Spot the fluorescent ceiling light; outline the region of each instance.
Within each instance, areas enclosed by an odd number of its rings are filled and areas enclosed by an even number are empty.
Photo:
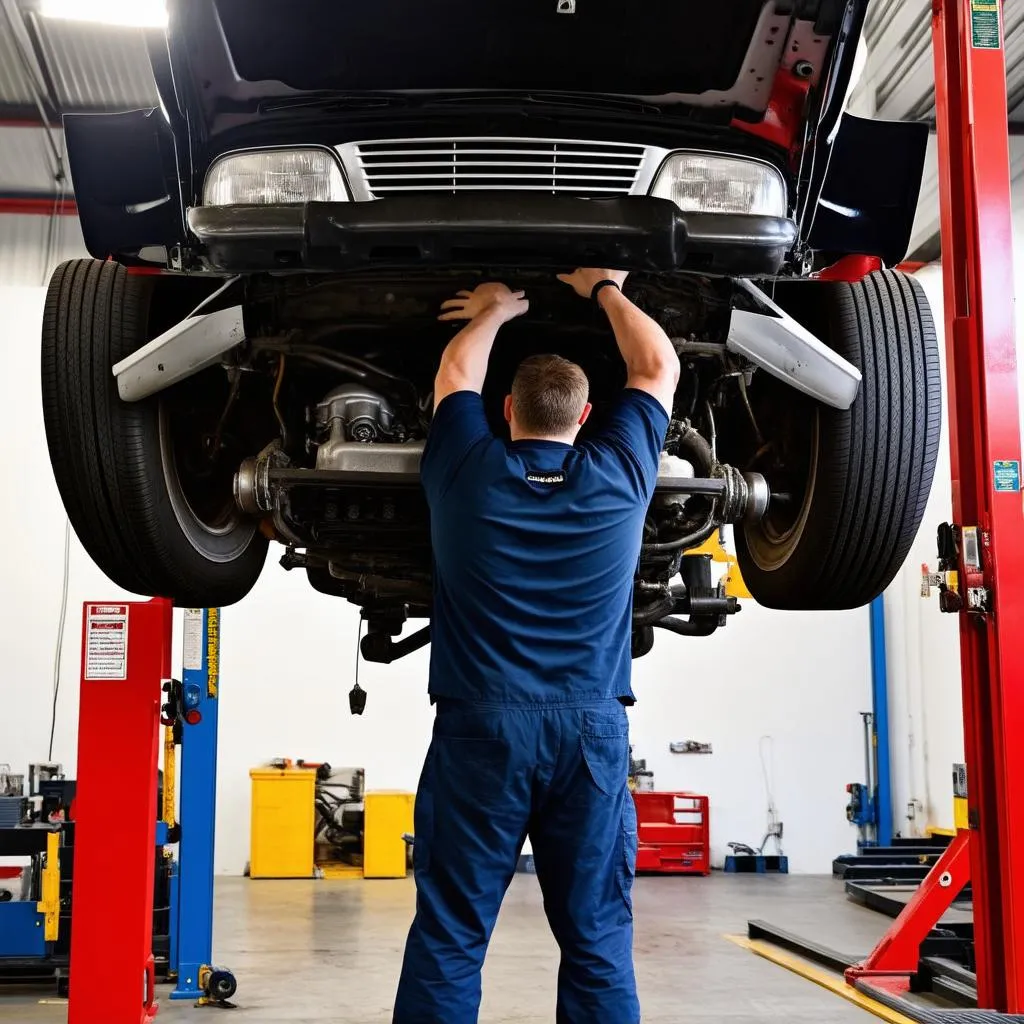
[[[40,11],[46,17],[83,21],[122,26],[162,28],[167,26],[167,13],[165,0],[41,0]]]

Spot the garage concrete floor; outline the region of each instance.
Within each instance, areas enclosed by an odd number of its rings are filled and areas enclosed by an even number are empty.
[[[889,923],[883,917],[846,901],[841,884],[829,878],[786,876],[739,877],[716,874],[709,878],[643,877],[635,886],[636,958],[644,1024],[751,1024],[774,1021],[792,1024],[853,1024],[874,1019],[862,1010],[725,940],[724,934],[744,932],[747,919],[761,918],[853,954],[866,952]],[[216,893],[216,959],[233,970],[239,981],[238,1010],[225,1019],[258,1024],[387,1024],[414,898],[412,881],[266,882],[219,878]],[[508,895],[485,968],[481,1024],[530,1024],[553,1021],[557,951],[546,929],[536,878],[518,875]],[[0,990],[0,1024],[37,1024],[66,1021],[66,1004],[52,999],[52,993]],[[208,1021],[211,1013],[167,1000],[162,993],[158,1022]]]

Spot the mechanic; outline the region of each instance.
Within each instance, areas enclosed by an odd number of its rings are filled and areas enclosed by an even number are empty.
[[[580,367],[557,356],[531,357],[519,367],[504,409],[512,441],[496,439],[488,425],[481,394],[493,345],[501,325],[528,312],[526,295],[498,283],[484,284],[443,304],[442,321],[469,321],[443,353],[435,384],[434,415],[420,472],[430,508],[435,577],[429,693],[437,707],[434,728],[416,799],[414,860],[418,909],[409,935],[393,1018],[396,1024],[470,1024],[477,1021],[481,990],[481,967],[494,923],[526,837],[530,837],[548,921],[561,951],[556,1020],[565,1024],[633,1024],[640,1019],[632,958],[632,885],[637,843],[635,810],[628,790],[628,726],[625,705],[632,704],[630,641],[633,580],[679,372],[678,358],[665,332],[622,293],[626,273],[583,268],[559,278],[605,311],[626,365],[627,385],[603,429],[577,445],[577,434],[590,413],[587,378]]]

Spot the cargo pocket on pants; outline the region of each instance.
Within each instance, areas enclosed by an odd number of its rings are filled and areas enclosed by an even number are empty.
[[[582,756],[590,776],[599,790],[607,796],[614,796],[626,787],[629,764],[628,722],[624,712],[615,715],[585,711],[581,731],[581,746]]]
[[[622,827],[622,854],[617,874],[620,891],[627,908],[632,916],[632,890],[635,876],[638,847],[637,819],[635,805],[631,794],[627,793],[623,804]]]

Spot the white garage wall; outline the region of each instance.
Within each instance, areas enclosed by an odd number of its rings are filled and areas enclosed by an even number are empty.
[[[852,847],[855,835],[844,819],[845,784],[862,776],[859,712],[870,707],[867,614],[782,615],[749,605],[716,637],[690,640],[661,633],[654,653],[636,665],[638,702],[632,713],[635,752],[655,771],[658,788],[695,790],[711,796],[714,857],[720,864],[730,840],[759,843],[764,830],[766,800],[759,754],[761,736],[772,736],[775,799],[786,827],[785,845],[794,871],[827,872],[835,855]],[[365,766],[370,787],[414,789],[429,737],[431,711],[425,694],[427,651],[390,666],[361,665],[361,684],[370,692],[366,715],[352,718],[346,699],[353,680],[357,616],[352,606],[312,592],[302,576],[270,564],[249,600],[223,614],[217,870],[239,874],[248,857],[248,768],[280,756]],[[49,467],[39,406],[38,337],[43,299],[42,288],[0,288],[5,359],[0,394],[7,424],[18,424],[5,449],[6,481],[0,530],[10,541],[0,582],[4,674],[0,675],[0,759],[22,770],[31,761],[46,759],[54,650],[61,593],[64,517]],[[72,534],[68,607],[54,755],[74,773],[81,603],[122,596],[94,567]],[[682,738],[712,742],[713,756],[673,756],[667,744]],[[111,750],[111,792],[116,800],[116,749]],[[4,219],[0,219],[0,251],[5,239]]]
[[[0,287],[46,286],[52,268],[64,260],[86,255],[78,216],[62,215],[52,217],[30,214],[2,214],[0,218]]]
[[[889,638],[888,663],[892,711],[894,770],[894,807],[903,820],[896,823],[915,835],[930,825],[949,828],[953,825],[952,794],[952,765],[964,761],[964,749],[958,617],[938,613],[936,597],[926,602],[919,597],[921,563],[936,564],[935,529],[940,523],[951,521],[951,493],[948,431],[944,422],[943,437],[930,503],[917,539],[906,564],[886,596],[886,619]],[[1019,295],[1024,288],[1020,251],[1024,234],[1024,177],[1017,175],[1014,180],[1013,213],[1016,288]],[[943,291],[940,266],[925,267],[918,275],[932,304],[940,334],[944,335]],[[1020,393],[1024,396],[1024,363],[1021,342],[1024,337],[1024,308],[1018,299],[1015,307]],[[912,822],[905,818],[911,803],[916,811]],[[941,351],[945,367],[944,342]]]
[[[794,872],[829,873],[835,853],[853,848],[856,834],[845,820],[846,784],[863,778],[863,755],[860,711],[870,710],[870,673],[867,612],[863,610],[848,613],[790,614],[774,612],[747,603],[739,616],[712,638],[696,639],[659,635],[655,652],[635,664],[637,703],[631,714],[635,755],[646,759],[658,789],[689,789],[711,797],[713,859],[719,865],[731,840],[758,846],[765,831],[767,802],[761,761],[762,737],[772,738],[763,744],[776,804],[785,827],[784,845]],[[714,755],[671,755],[667,744],[684,738],[713,743]]]

